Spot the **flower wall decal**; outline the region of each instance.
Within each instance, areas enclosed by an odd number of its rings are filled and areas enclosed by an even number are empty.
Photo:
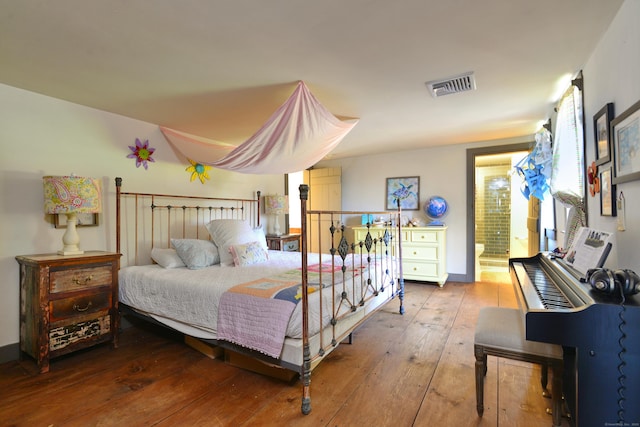
[[[191,165],[185,169],[187,172],[191,172],[190,182],[193,182],[198,177],[200,181],[203,185],[206,180],[210,179],[208,172],[211,168],[211,166],[201,164],[190,159],[188,159]]]
[[[139,168],[141,164],[146,169],[148,169],[148,162],[155,162],[155,160],[151,157],[155,150],[155,148],[150,148],[148,139],[141,143],[140,139],[136,138],[135,142],[135,146],[129,146],[129,148],[132,152],[126,158],[132,158],[136,159],[136,167]]]

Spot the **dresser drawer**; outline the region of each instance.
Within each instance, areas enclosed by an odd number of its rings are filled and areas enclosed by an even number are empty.
[[[438,261],[438,247],[434,246],[422,246],[407,244],[405,244],[403,248],[403,258],[407,260],[421,260]]]
[[[50,322],[52,323],[70,317],[74,317],[80,315],[85,315],[108,310],[111,306],[112,294],[109,290],[108,292],[104,292],[89,294],[55,300],[50,300]]]
[[[102,286],[111,286],[112,282],[112,264],[100,265],[90,267],[82,266],[54,270],[53,268],[50,272],[50,292],[54,293],[61,292],[65,292]]]
[[[364,227],[354,228],[354,242],[357,243],[365,240],[368,233],[370,233],[372,239],[381,238],[384,236],[385,231],[387,231],[387,227],[379,227],[373,226],[368,229]]]
[[[438,231],[424,230],[413,230],[409,232],[408,240],[412,242],[434,243],[434,244],[438,243],[440,234]]]
[[[403,261],[403,272],[405,277],[408,278],[424,279],[437,278],[439,275],[438,268],[438,264],[436,263],[415,262],[409,261]]]

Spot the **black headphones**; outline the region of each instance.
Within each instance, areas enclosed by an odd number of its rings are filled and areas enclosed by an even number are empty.
[[[612,270],[603,268],[601,269],[592,269],[587,271],[587,281],[594,290],[608,294],[620,294],[621,290],[624,295],[631,295],[640,292],[640,277],[633,271],[628,269]]]

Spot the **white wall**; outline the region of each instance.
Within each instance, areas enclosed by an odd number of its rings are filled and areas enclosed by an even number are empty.
[[[640,99],[640,27],[637,22],[640,12],[640,0],[626,0],[584,67],[585,90],[584,88],[587,155],[589,165],[595,158],[595,147],[593,127],[593,116],[608,102],[614,102],[614,116],[619,115]],[[599,195],[588,200],[588,211],[589,225],[595,228],[615,232],[616,243],[607,263],[610,268],[630,268],[640,273],[640,214],[637,207],[640,202],[640,180],[617,185],[617,192],[623,191],[626,202],[626,231],[616,231],[616,217],[601,217]]]
[[[532,141],[533,135],[519,139],[488,142],[392,153],[388,155],[363,155],[357,158],[321,162],[318,166],[342,167],[342,203],[344,209],[384,209],[385,177],[408,176],[420,176],[420,199],[422,204],[430,195],[441,195],[449,201],[450,211],[445,220],[448,226],[447,253],[447,269],[450,274],[466,275],[467,242],[466,229],[466,220],[471,204],[466,198],[466,152],[468,148]],[[608,102],[615,102],[616,115],[620,113],[640,99],[640,28],[635,21],[640,14],[640,0],[627,0],[589,59],[583,69],[585,85],[584,91],[587,144],[587,159],[589,163],[595,159],[592,116]],[[630,268],[640,273],[640,213],[632,208],[640,201],[640,180],[617,186],[624,192],[627,203],[626,221],[628,231],[616,233],[617,249],[612,252],[607,265],[613,268]],[[588,198],[589,226],[609,231],[616,231],[616,218],[600,217],[598,198]],[[580,70],[567,70],[568,73],[576,73]],[[419,210],[416,215],[427,217]]]
[[[421,209],[417,211],[405,211],[408,218],[417,217],[425,223],[429,221],[426,215],[422,210],[422,206],[429,197],[436,195],[442,196],[448,201],[449,210],[443,221],[447,226],[447,272],[451,274],[466,275],[467,245],[467,215],[473,215],[466,197],[467,187],[466,162],[467,149],[486,146],[512,144],[532,141],[532,136],[482,143],[447,146],[401,152],[395,152],[385,155],[362,156],[355,158],[331,160],[319,163],[318,167],[327,167],[340,166],[342,170],[342,206],[344,210],[385,210],[386,177],[420,176],[420,199]]]
[[[81,249],[115,251],[115,176],[123,177],[123,191],[142,191],[180,194],[252,198],[256,189],[266,193],[283,192],[284,180],[282,175],[244,175],[215,169],[210,172],[211,180],[203,185],[199,181],[189,182],[190,174],[184,170],[190,164],[176,156],[156,125],[135,120],[0,84],[0,271],[3,277],[0,304],[0,347],[19,342],[19,270],[15,255],[56,252],[60,248],[63,230],[53,228],[50,217],[43,213],[42,176],[49,175],[77,174],[101,179],[103,187],[103,213],[98,227],[80,227]],[[148,141],[156,150],[148,170],[135,167],[135,160],[126,157],[130,152],[128,145],[134,145],[136,137]]]

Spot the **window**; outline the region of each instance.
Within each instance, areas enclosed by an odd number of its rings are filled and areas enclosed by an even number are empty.
[[[558,105],[553,145],[553,161],[550,185],[552,197],[565,208],[566,221],[564,247],[569,247],[578,228],[586,224],[586,216],[584,174],[584,126],[581,84],[582,78],[574,80],[572,85],[565,93]]]

